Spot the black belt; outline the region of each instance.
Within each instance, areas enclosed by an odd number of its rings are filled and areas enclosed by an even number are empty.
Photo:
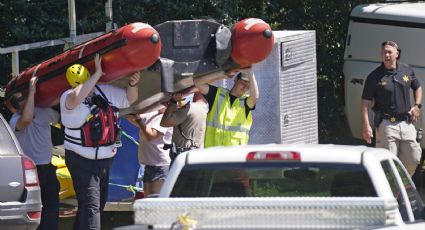
[[[386,119],[390,121],[391,122],[396,122],[405,121],[410,122],[410,115],[408,114],[389,114],[383,113],[383,119]]]

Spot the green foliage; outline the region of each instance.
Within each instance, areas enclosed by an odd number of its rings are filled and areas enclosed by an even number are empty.
[[[66,1],[28,1],[19,0],[17,1],[9,1],[0,5],[0,12],[2,16],[2,20],[1,24],[4,25],[3,29],[0,33],[2,47],[25,43],[34,42],[38,41],[63,37],[66,33],[68,26],[67,16],[65,19],[62,15],[67,15],[67,5]]]
[[[316,30],[319,109],[319,134],[321,143],[353,143],[345,119],[343,108],[343,80],[342,73],[343,53],[348,22],[349,14],[353,7],[359,4],[380,1],[358,0],[330,0],[324,1],[310,0],[178,0],[113,0],[113,21],[120,27],[126,24],[138,21],[144,22],[154,25],[170,20],[180,20],[202,18],[212,18],[229,26],[244,18],[251,17],[261,18],[267,22],[276,30]],[[67,1],[31,0],[0,1],[0,23],[3,27],[0,31],[0,46],[5,47],[27,43],[67,37],[69,33]],[[76,0],[77,28],[77,34],[81,34],[104,31],[106,19],[104,6],[106,1]],[[21,69],[37,63],[60,52],[58,48],[34,50],[21,53]],[[0,84],[6,84],[11,69],[10,55],[0,55]]]

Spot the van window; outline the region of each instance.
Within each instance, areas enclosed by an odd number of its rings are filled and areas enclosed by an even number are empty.
[[[351,197],[355,196],[359,197],[374,197],[378,196],[365,168],[361,165],[305,163],[268,163],[230,163],[189,165],[184,167],[178,178],[170,196],[173,197],[294,197],[298,196],[313,197]]]

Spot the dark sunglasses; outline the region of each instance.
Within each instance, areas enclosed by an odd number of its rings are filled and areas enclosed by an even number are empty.
[[[19,96],[12,96],[11,100],[11,104],[14,109],[19,110],[20,107],[20,103],[25,100],[25,98],[22,94],[21,96],[17,97]]]

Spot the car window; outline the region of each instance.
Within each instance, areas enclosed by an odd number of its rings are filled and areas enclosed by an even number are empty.
[[[18,154],[18,151],[14,141],[10,133],[9,134],[8,124],[4,122],[4,119],[0,119],[0,155],[7,155],[14,154]]]
[[[408,176],[402,168],[402,167],[399,162],[395,161],[393,162],[396,166],[398,172],[406,189],[406,190],[410,204],[412,208],[413,213],[416,220],[420,219],[424,220],[424,205],[422,199],[421,199],[419,194],[415,188],[411,183]]]
[[[401,189],[398,183],[397,182],[394,172],[391,167],[390,162],[389,160],[383,160],[385,161],[381,161],[381,165],[384,171],[386,177],[388,181],[391,188],[392,192],[398,203],[400,213],[404,221],[408,221],[409,220],[406,209],[406,205],[403,198],[402,197],[401,193]]]
[[[319,197],[347,197],[358,196],[373,197],[377,196],[376,192],[365,168],[361,165],[306,163],[228,163],[222,164],[205,164],[185,166],[178,177],[170,197],[294,197],[298,196]]]

